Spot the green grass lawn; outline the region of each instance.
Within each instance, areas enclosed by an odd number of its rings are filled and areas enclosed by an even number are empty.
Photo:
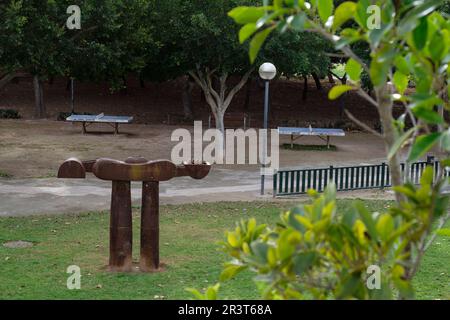
[[[108,239],[109,217],[107,212],[64,216],[42,216],[23,218],[0,218],[0,243],[12,240],[21,240],[34,242],[34,246],[30,248],[12,249],[0,246],[0,299],[176,299],[191,298],[191,294],[184,290],[188,287],[203,288],[216,282],[220,273],[222,264],[228,258],[219,251],[216,242],[222,240],[225,230],[232,228],[237,220],[254,216],[258,221],[273,224],[277,221],[281,211],[290,208],[294,203],[241,203],[198,204],[161,207],[161,261],[167,265],[165,272],[149,274],[136,273],[128,274],[109,273],[104,270],[108,259]],[[449,288],[450,240],[440,236],[426,256],[419,274],[415,282],[418,298],[427,299],[450,299]],[[255,299],[259,297],[252,280],[253,274],[248,272],[223,285],[220,292],[220,298],[229,299]],[[70,291],[66,287],[66,268],[70,265],[77,265],[81,267],[82,277],[82,289]],[[139,249],[139,216],[137,212],[134,216],[134,258],[137,262]],[[365,201],[370,209],[381,211],[390,202],[382,201]],[[340,209],[350,206],[350,201],[340,199],[339,204]]]

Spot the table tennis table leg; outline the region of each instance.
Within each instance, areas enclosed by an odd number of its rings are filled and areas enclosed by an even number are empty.
[[[117,134],[119,134],[119,124],[117,123],[115,123],[115,129],[114,133]]]
[[[294,141],[294,135],[291,135],[291,149],[293,149]]]
[[[330,136],[327,136],[327,149],[330,149]]]
[[[82,122],[82,133],[85,134],[87,133],[86,128],[86,123],[84,122]]]

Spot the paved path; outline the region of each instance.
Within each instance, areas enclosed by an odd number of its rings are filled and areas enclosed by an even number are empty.
[[[0,217],[13,216],[26,216],[38,214],[57,214],[74,213],[103,210],[109,210],[111,191],[111,182],[98,180],[89,173],[87,179],[78,180],[50,178],[46,179],[0,179]],[[260,181],[259,170],[243,170],[214,168],[205,180],[194,180],[190,178],[178,178],[160,184],[160,204],[178,204],[200,202],[239,201],[273,201],[272,192],[272,177],[266,178],[266,196],[260,196]],[[338,193],[339,198],[393,199],[391,192],[382,192],[378,190],[367,190]],[[140,205],[141,193],[140,183],[132,183],[132,197],[134,205]],[[306,196],[295,197],[282,199],[290,200],[306,199]]]
[[[51,178],[45,179],[0,180],[0,216],[24,216],[36,214],[59,214],[108,209],[111,195],[111,183],[107,181],[101,181],[90,175],[86,180],[71,180]],[[261,200],[272,196],[263,197],[259,196],[260,184],[259,171],[250,171],[223,169],[214,169],[205,180],[195,180],[188,178],[178,178],[160,184],[161,204],[174,204],[196,202],[223,201]],[[133,203],[138,205],[141,197],[140,183],[132,183],[132,190]],[[268,192],[271,192],[272,179],[270,177],[266,184]]]

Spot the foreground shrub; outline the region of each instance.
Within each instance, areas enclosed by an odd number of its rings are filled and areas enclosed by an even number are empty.
[[[9,109],[0,109],[0,119],[19,119],[21,118],[18,111],[17,110]]]
[[[419,187],[410,184],[397,188],[408,200],[400,205],[386,208],[386,212],[369,212],[362,202],[356,201],[349,212],[338,212],[336,205],[336,189],[334,184],[330,184],[322,195],[310,190],[311,202],[282,214],[279,223],[274,227],[257,224],[255,219],[239,222],[234,231],[227,232],[226,239],[222,244],[223,250],[233,259],[225,264],[220,280],[225,282],[246,269],[256,273],[255,281],[264,299],[390,299],[394,298],[409,299],[414,297],[414,290],[411,282],[430,243],[427,237],[434,222],[444,217],[449,197],[440,195],[441,184],[433,185],[433,169],[429,167],[425,170]],[[207,289],[204,295],[195,290],[190,290],[199,298],[215,299],[219,285]],[[429,211],[434,212],[430,218]]]

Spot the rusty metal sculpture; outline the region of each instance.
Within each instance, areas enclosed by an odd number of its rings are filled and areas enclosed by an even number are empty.
[[[110,159],[100,159],[92,161],[81,161],[75,158],[68,159],[59,167],[58,178],[84,179],[87,172],[92,172],[98,179],[112,181],[110,232],[110,251],[109,266],[111,271],[128,272],[132,270],[132,219],[131,196],[131,181],[138,181],[143,183],[142,192],[140,251],[140,270],[146,272],[154,271],[160,269],[159,250],[159,182],[171,180],[176,177],[188,176],[197,179],[203,179],[208,175],[211,167],[208,163],[198,164],[185,163],[178,166],[168,160],[150,161],[141,157],[132,157],[123,162]]]

